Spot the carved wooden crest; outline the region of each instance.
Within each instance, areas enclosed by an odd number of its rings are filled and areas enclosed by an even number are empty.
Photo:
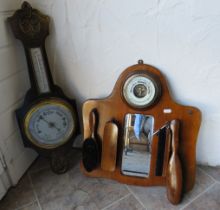
[[[16,12],[13,16],[8,19],[12,27],[13,32],[16,38],[20,40],[24,43],[29,46],[34,47],[45,41],[44,40],[49,33],[49,17],[45,15],[44,15],[37,10],[32,8],[30,4],[28,2],[24,2],[21,9],[16,11]]]

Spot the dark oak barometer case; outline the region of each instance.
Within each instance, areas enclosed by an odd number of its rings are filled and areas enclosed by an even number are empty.
[[[120,75],[110,96],[104,99],[92,99],[85,102],[83,106],[84,141],[83,148],[83,157],[81,167],[84,174],[93,177],[103,177],[113,179],[123,183],[145,186],[166,186],[167,190],[167,196],[171,203],[176,204],[180,202],[183,192],[187,192],[192,189],[195,182],[196,155],[196,142],[201,120],[201,113],[197,108],[189,106],[183,106],[174,102],[170,96],[166,81],[164,77],[159,70],[152,66],[144,64],[141,59],[138,64],[128,68]]]
[[[52,170],[57,173],[64,173],[68,168],[68,160],[67,155],[72,147],[73,140],[79,132],[79,127],[77,111],[75,101],[66,97],[60,87],[54,84],[50,70],[45,47],[45,40],[49,33],[49,17],[40,13],[38,10],[32,8],[29,3],[24,2],[21,9],[16,11],[14,15],[8,19],[13,32],[16,38],[20,40],[23,44],[27,60],[31,88],[27,93],[22,107],[16,111],[17,118],[23,140],[25,146],[33,148],[40,154],[50,158]]]

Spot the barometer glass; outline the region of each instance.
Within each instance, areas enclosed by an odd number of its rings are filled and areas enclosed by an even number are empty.
[[[136,108],[142,108],[147,107],[153,104],[159,94],[159,86],[154,79],[144,74],[135,74],[128,78],[125,83],[123,87],[123,95],[127,103]]]
[[[54,148],[65,143],[70,137],[74,131],[75,127],[74,115],[71,108],[67,105],[58,101],[54,102],[43,102],[39,104],[32,109],[28,112],[25,118],[25,131],[27,135],[34,144],[43,147],[50,148]]]

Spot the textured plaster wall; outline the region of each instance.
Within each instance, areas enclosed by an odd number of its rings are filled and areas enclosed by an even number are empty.
[[[15,116],[15,111],[23,102],[25,92],[29,89],[30,85],[28,80],[28,76],[26,68],[26,62],[24,57],[21,44],[17,42],[11,32],[7,23],[7,18],[12,15],[19,6],[20,8],[21,0],[0,0],[0,199],[11,185],[15,185],[36,157],[36,153],[29,149],[24,148],[16,121]],[[5,160],[7,166],[3,167],[5,165],[3,160]]]
[[[181,104],[198,106],[204,115],[197,145],[197,159],[199,163],[214,165],[220,165],[220,93],[220,0],[214,0],[115,0],[37,0],[31,0],[32,5],[51,16],[51,35],[47,42],[47,47],[50,59],[50,63],[55,75],[56,82],[61,85],[68,95],[76,97],[80,103],[89,98],[99,98],[109,95],[120,73],[127,67],[134,64],[140,57],[147,63],[158,67],[166,76],[174,98]]]

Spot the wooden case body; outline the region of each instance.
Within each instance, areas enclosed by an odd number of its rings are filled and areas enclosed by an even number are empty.
[[[80,133],[80,129],[77,109],[75,100],[70,98],[65,95],[60,87],[54,84],[49,64],[45,47],[45,41],[49,33],[49,24],[50,20],[49,16],[43,14],[39,11],[31,7],[31,5],[27,2],[23,2],[21,9],[17,10],[8,20],[15,38],[21,41],[23,45],[26,57],[30,82],[31,87],[26,94],[23,105],[20,108],[16,110],[16,116],[21,133],[22,138],[24,146],[33,148],[35,150],[41,155],[51,158],[52,162],[52,169],[57,173],[64,173],[67,169],[66,165],[67,159],[67,153],[71,150],[73,142],[76,136]],[[53,100],[59,100],[69,105],[74,116],[75,130],[71,135],[67,141],[61,145],[53,148],[49,148],[42,146],[38,146],[32,142],[28,137],[25,132],[25,116],[32,108],[37,106],[40,102],[47,102]],[[38,66],[40,66],[40,60],[43,64],[44,68],[40,69],[42,70],[41,74],[45,77],[48,85],[48,90],[42,92],[39,87],[40,78],[38,80],[36,72],[40,70],[35,68],[31,51],[33,49],[39,49],[40,57],[38,61]],[[42,57],[42,61],[40,58]]]
[[[181,122],[180,133],[179,154],[182,165],[183,177],[183,187],[185,192],[191,190],[195,182],[196,164],[196,142],[201,120],[201,113],[197,108],[190,106],[185,106],[178,104],[172,99],[168,89],[167,83],[164,77],[159,70],[152,66],[144,64],[138,64],[128,68],[120,75],[110,96],[103,99],[92,99],[85,102],[83,108],[84,140],[90,136],[89,123],[89,113],[95,108],[99,114],[99,123],[97,132],[100,138],[100,144],[103,144],[104,129],[107,122],[114,120],[118,126],[117,154],[116,161],[116,167],[114,171],[110,171],[102,170],[101,166],[100,166],[91,172],[87,172],[81,163],[81,169],[86,176],[97,177],[103,177],[113,179],[123,183],[145,186],[160,185],[166,185],[166,167],[164,168],[162,176],[155,176],[156,158],[151,158],[151,167],[149,177],[145,178],[123,175],[121,172],[121,167],[123,143],[123,135],[124,121],[126,113],[137,114],[152,115],[154,118],[154,131],[159,129],[169,121],[176,119]],[[123,85],[127,78],[136,73],[148,73],[156,76],[159,80],[161,84],[161,95],[158,101],[150,107],[139,109],[133,108],[127,104],[123,97],[122,93]],[[152,146],[152,157],[156,156],[158,144],[158,137],[154,134]],[[164,109],[170,109],[172,113],[164,113]]]

